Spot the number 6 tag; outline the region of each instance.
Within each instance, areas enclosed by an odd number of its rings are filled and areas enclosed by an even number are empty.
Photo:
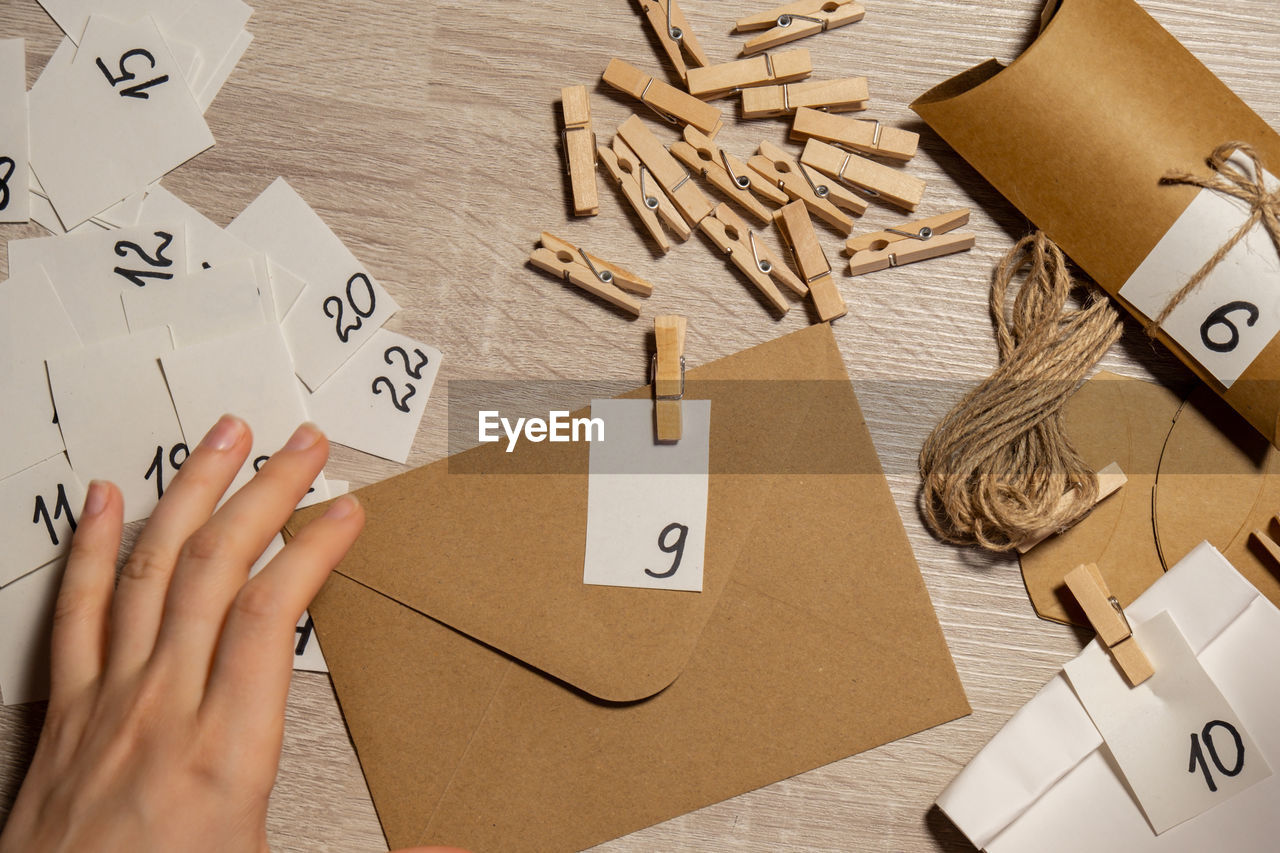
[[[603,420],[603,439],[591,442],[584,583],[591,584],[691,591],[702,591],[708,495],[710,400],[685,400],[682,405],[682,439],[676,444],[655,444],[653,400],[593,400],[590,417]]]

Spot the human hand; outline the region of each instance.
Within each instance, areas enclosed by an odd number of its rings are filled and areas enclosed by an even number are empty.
[[[214,511],[250,450],[250,431],[242,421],[225,415],[184,463],[139,538],[116,584],[114,569],[121,536],[124,501],[115,485],[91,483],[69,554],[54,616],[50,702],[36,753],[0,840],[0,853],[67,850],[126,851],[267,850],[265,816],[281,750],[285,706],[292,669],[294,629],[299,616],[364,526],[364,513],[355,497],[344,496],[305,528],[253,579],[247,580],[249,568],[285,522],[327,460],[328,442],[315,427],[304,424],[247,485]]]

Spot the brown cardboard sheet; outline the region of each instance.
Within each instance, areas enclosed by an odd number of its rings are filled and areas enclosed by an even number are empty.
[[[1163,574],[1152,521],[1152,502],[1161,451],[1182,401],[1181,396],[1163,386],[1103,372],[1082,385],[1066,405],[1066,427],[1073,446],[1095,471],[1115,461],[1126,474],[1127,483],[1115,494],[1100,502],[1088,516],[1064,533],[1048,538],[1020,557],[1022,572],[1030,600],[1040,618],[1084,626],[1090,624],[1064,585],[1064,576],[1078,565],[1095,562],[1117,600],[1126,607]]]
[[[359,492],[368,514],[367,530],[312,605],[318,635],[382,824],[392,846],[447,842],[477,850],[568,850],[586,847],[964,715],[967,704],[829,326],[817,325],[688,372],[687,398],[712,398],[712,460],[704,592],[700,594],[585,586],[581,582],[587,481],[585,445],[520,445],[511,456],[545,454],[545,474],[463,473],[447,459]],[[291,531],[323,509],[309,507],[290,522]],[[759,459],[759,474],[728,462]],[[832,380],[825,382],[748,382],[724,380]],[[452,458],[493,452],[487,445]]]
[[[1113,297],[1198,192],[1194,187],[1161,185],[1160,177],[1172,169],[1208,175],[1205,159],[1221,143],[1238,140],[1252,144],[1270,172],[1280,171],[1280,136],[1132,0],[1064,0],[1037,39],[1008,67],[992,59],[940,84],[911,105],[927,123]],[[1161,339],[1273,444],[1277,441],[1277,419],[1280,414],[1280,338],[1272,341],[1229,390],[1224,390],[1162,333]]]

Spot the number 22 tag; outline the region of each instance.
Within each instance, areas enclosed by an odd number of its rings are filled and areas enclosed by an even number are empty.
[[[603,420],[603,440],[593,440],[590,449],[586,546],[583,581],[588,584],[694,591],[702,591],[707,517],[710,416],[710,400],[685,400],[682,404],[682,439],[674,445],[654,443],[654,405],[652,400],[594,400],[590,417]]]

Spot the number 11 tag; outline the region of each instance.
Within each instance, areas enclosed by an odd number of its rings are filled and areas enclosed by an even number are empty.
[[[593,440],[590,449],[586,548],[584,582],[590,584],[691,591],[702,591],[708,495],[710,400],[685,400],[682,404],[682,437],[677,444],[656,444],[654,437],[654,404],[652,400],[609,400],[593,400],[590,416],[603,422],[603,440]]]
[[[1134,637],[1151,659],[1155,674],[1140,686],[1131,688],[1096,642],[1064,667],[1071,685],[1096,726],[1157,835],[1200,814],[1272,775],[1272,770],[1231,705],[1204,670],[1168,612],[1162,612],[1134,628]]]

